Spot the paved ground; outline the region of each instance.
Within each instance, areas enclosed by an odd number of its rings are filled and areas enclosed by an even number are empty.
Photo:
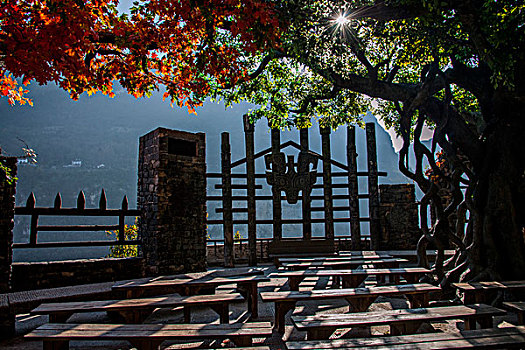
[[[0,342],[0,349],[11,350],[25,350],[42,349],[42,341],[26,341],[22,336],[42,324],[48,322],[47,316],[18,315],[17,320],[17,336],[12,339]],[[293,314],[336,313],[347,312],[348,307],[346,301],[334,301],[330,303],[319,303],[309,302],[299,303]],[[296,331],[291,324],[288,316],[286,331],[282,338],[275,333],[270,339],[256,339],[257,345],[267,345],[272,349],[285,349],[283,340],[305,340],[305,333]],[[130,345],[126,342],[107,341],[99,342],[71,342],[70,349],[81,350],[94,350],[131,349]],[[183,319],[182,308],[175,309],[158,309],[147,319],[145,323],[181,323]],[[346,336],[359,337],[377,336],[388,334],[388,327],[382,326],[369,329],[358,329],[344,330],[332,337]],[[403,298],[380,298],[369,308],[376,311],[403,308],[407,308],[407,301]],[[105,313],[74,314],[67,322],[74,323],[110,323],[109,319]],[[418,332],[449,331],[463,329],[463,321],[448,321],[422,326]],[[219,323],[218,316],[208,308],[203,308],[192,313],[192,323]],[[230,322],[245,322],[248,318],[246,302],[233,304],[230,309]],[[273,321],[274,312],[272,303],[263,303],[259,299],[259,321]],[[273,279],[269,282],[260,284],[260,291],[286,290],[285,279]],[[301,290],[316,288],[329,288],[330,281],[326,279],[305,281],[301,286]],[[233,344],[223,343],[196,342],[189,345],[193,347],[213,347],[217,348],[233,346]],[[500,327],[516,321],[514,314],[495,319],[496,326]],[[218,287],[217,293],[229,293],[234,291],[235,285]],[[266,275],[276,270],[273,266],[267,265],[260,267]],[[177,344],[169,345],[169,349],[178,349],[188,347]]]

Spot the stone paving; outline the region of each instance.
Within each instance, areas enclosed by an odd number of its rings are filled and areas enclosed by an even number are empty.
[[[48,321],[47,316],[18,315],[17,320],[17,337],[0,342],[0,350],[42,349],[42,341],[26,341],[22,335]],[[338,313],[347,312],[347,302],[339,300],[335,300],[331,302],[303,302],[298,304],[293,314]],[[266,345],[273,349],[285,349],[284,340],[305,340],[305,332],[299,332],[292,326],[288,314],[285,334],[282,338],[276,333],[269,339],[255,339],[256,345]],[[75,341],[70,343],[70,349],[81,350],[98,350],[133,349],[127,342],[110,341],[84,342]],[[183,319],[183,313],[181,308],[174,309],[157,309],[144,323],[181,323]],[[364,337],[388,334],[388,326],[379,326],[368,329],[359,329],[343,330],[332,337],[346,336]],[[376,311],[408,307],[405,298],[379,298],[369,309]],[[74,323],[110,323],[109,319],[105,313],[74,314],[67,322]],[[463,321],[448,321],[422,326],[418,332],[449,331],[463,329]],[[192,312],[192,323],[219,323],[219,317],[207,307]],[[246,322],[248,318],[246,302],[231,304],[230,311],[230,322]],[[207,347],[217,348],[234,346],[227,342],[217,344],[204,341],[184,345],[178,344],[169,345],[168,349],[181,349],[191,347]],[[284,279],[273,278],[268,282],[260,283],[259,291],[284,290],[288,289]],[[256,321],[273,321],[274,311],[272,303],[262,303],[259,298],[259,317]],[[329,288],[330,280],[326,279],[307,280],[301,286],[301,290],[312,289]],[[516,321],[514,315],[496,318],[496,323],[500,327]],[[217,287],[217,293],[229,293],[234,291],[235,285]],[[266,275],[277,270],[273,266],[265,265],[260,267]],[[225,273],[235,273],[234,269]]]

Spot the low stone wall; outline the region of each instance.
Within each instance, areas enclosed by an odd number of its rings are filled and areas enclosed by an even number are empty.
[[[11,287],[11,291],[17,291],[50,288],[82,284],[86,284],[138,278],[143,277],[143,271],[142,258],[103,258],[99,259],[86,259],[65,261],[45,262],[17,263],[12,263]]]

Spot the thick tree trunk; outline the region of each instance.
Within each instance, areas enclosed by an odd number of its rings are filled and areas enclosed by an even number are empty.
[[[524,191],[525,171],[525,124],[519,111],[523,111],[522,106],[513,110],[507,106],[498,111],[498,120],[486,140],[486,151],[483,168],[479,173],[479,178],[476,190],[473,196],[473,203],[478,215],[473,215],[469,224],[474,226],[474,243],[470,250],[471,266],[472,272],[469,277],[486,279],[491,278],[503,280],[525,279],[525,250],[523,226],[525,215],[524,209],[525,195]]]

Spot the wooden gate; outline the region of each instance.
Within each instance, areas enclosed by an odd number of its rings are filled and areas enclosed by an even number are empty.
[[[366,123],[367,159],[367,171],[358,173],[355,130],[355,126],[347,125],[346,165],[331,158],[330,129],[320,128],[322,155],[310,150],[308,129],[300,130],[300,145],[293,141],[280,142],[280,130],[271,130],[271,147],[255,153],[254,140],[255,126],[244,115],[245,148],[246,156],[232,163],[229,133],[225,132],[221,134],[221,173],[207,173],[208,178],[220,179],[220,184],[214,185],[222,190],[222,196],[208,196],[208,200],[220,201],[223,205],[215,211],[222,214],[222,220],[208,220],[208,225],[222,225],[224,236],[224,251],[225,267],[233,266],[234,224],[246,224],[248,228],[249,265],[257,265],[257,225],[270,223],[273,227],[273,241],[283,240],[283,225],[294,224],[302,224],[302,240],[312,240],[312,223],[324,223],[324,239],[333,241],[336,237],[334,230],[334,223],[349,223],[347,235],[339,235],[351,239],[351,249],[375,249],[380,233],[378,183],[378,176],[386,176],[385,172],[378,172],[374,123]],[[301,201],[302,218],[282,219],[282,201],[294,202]],[[272,201],[272,218],[256,219],[257,201]],[[370,247],[365,247],[361,231],[360,222],[369,222]],[[369,217],[360,217],[359,202],[363,198],[368,199]],[[358,176],[368,177],[368,193],[360,193]],[[266,172],[257,172],[255,168],[255,160],[265,156]],[[272,195],[262,195],[255,192],[263,189],[263,183],[272,184]],[[298,159],[294,160],[293,156],[285,155],[282,151],[291,147],[299,151]],[[233,189],[246,190],[246,196],[233,195]],[[335,188],[347,189],[347,194],[332,194]],[[247,219],[234,219],[235,213],[247,213]],[[336,211],[349,213],[346,217],[333,218]],[[312,218],[312,212],[324,212],[324,218]],[[347,205],[334,206],[334,200],[347,200]],[[245,171],[239,173],[231,171],[245,164]],[[322,189],[323,195],[309,194],[314,189]],[[247,203],[242,207],[233,207],[233,201]],[[322,172],[317,174],[317,160],[321,163]],[[232,179],[247,179],[241,183],[232,183]],[[332,178],[342,178],[343,182],[333,183]],[[313,184],[308,184],[308,177],[314,179]]]

